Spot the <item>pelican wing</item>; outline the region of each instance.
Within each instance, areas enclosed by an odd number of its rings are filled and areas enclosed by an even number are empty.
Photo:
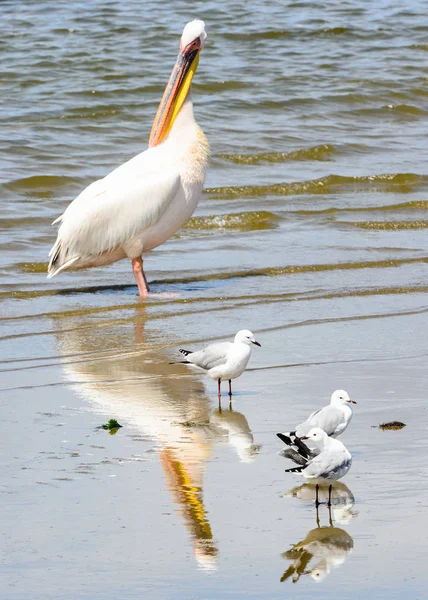
[[[63,215],[56,221],[61,223],[58,233],[58,239],[50,254],[51,258],[49,271],[52,276],[63,267],[82,257],[93,257],[121,246],[158,221],[178,192],[181,181],[179,173],[175,170],[147,172],[127,168],[114,171],[106,177],[91,184],[69,205]]]
[[[223,343],[213,344],[201,351],[195,352],[187,356],[187,360],[193,364],[207,371],[217,366],[224,364],[227,360],[227,355],[233,344],[229,342],[225,342]]]

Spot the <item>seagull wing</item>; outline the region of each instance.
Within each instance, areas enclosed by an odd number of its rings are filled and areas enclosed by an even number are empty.
[[[296,428],[296,434],[300,437],[307,434],[313,427],[319,427],[325,431],[329,436],[340,433],[346,428],[343,419],[343,413],[335,408],[329,405],[312,413],[307,420]]]
[[[325,407],[317,414],[313,416],[312,427],[321,427],[329,436],[338,435],[346,429],[347,425],[343,411],[330,405]]]
[[[213,368],[226,363],[228,354],[234,344],[227,342],[223,343],[213,344],[201,351],[190,354],[187,358],[188,361],[207,371]]]
[[[298,437],[301,437],[307,434],[313,426],[312,423],[312,419],[321,412],[322,409],[319,409],[315,411],[306,419],[307,420],[296,426],[295,433]]]
[[[307,466],[304,470],[305,477],[310,478],[327,477],[331,473],[335,471],[342,466],[342,464],[346,462],[346,457],[343,452],[323,451],[309,462]]]

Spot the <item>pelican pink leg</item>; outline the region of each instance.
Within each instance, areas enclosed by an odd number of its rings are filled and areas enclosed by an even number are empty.
[[[149,292],[149,288],[143,267],[143,261],[141,257],[132,259],[132,266],[134,274],[135,279],[139,290],[139,294],[142,298],[146,298]]]

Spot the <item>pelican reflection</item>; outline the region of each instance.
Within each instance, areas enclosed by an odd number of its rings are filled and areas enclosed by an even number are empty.
[[[161,335],[151,327],[146,326],[146,307],[140,307],[136,320],[96,322],[95,327],[89,317],[59,317],[55,323],[57,341],[65,375],[69,381],[76,384],[76,392],[97,412],[109,417],[114,416],[123,425],[158,444],[160,457],[168,486],[192,537],[195,557],[200,568],[207,570],[216,569],[218,552],[203,496],[203,476],[205,465],[212,452],[214,444],[225,439],[225,430],[232,445],[236,450],[241,461],[247,462],[252,459],[257,451],[248,423],[244,415],[233,411],[213,412],[204,387],[196,374],[184,374],[181,365],[169,364],[168,347],[159,342]]]

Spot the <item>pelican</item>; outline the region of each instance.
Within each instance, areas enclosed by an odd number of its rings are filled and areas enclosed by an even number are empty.
[[[142,254],[167,241],[192,216],[201,195],[209,153],[209,147],[204,134],[194,119],[190,87],[206,37],[204,21],[194,20],[185,25],[180,42],[180,51],[155,117],[151,131],[148,149],[117,168],[103,178],[92,183],[74,200],[54,223],[59,223],[58,237],[49,255],[48,279],[67,269],[80,269],[110,264],[127,257],[132,260],[132,266],[140,297],[147,297],[149,290],[143,267]]]

